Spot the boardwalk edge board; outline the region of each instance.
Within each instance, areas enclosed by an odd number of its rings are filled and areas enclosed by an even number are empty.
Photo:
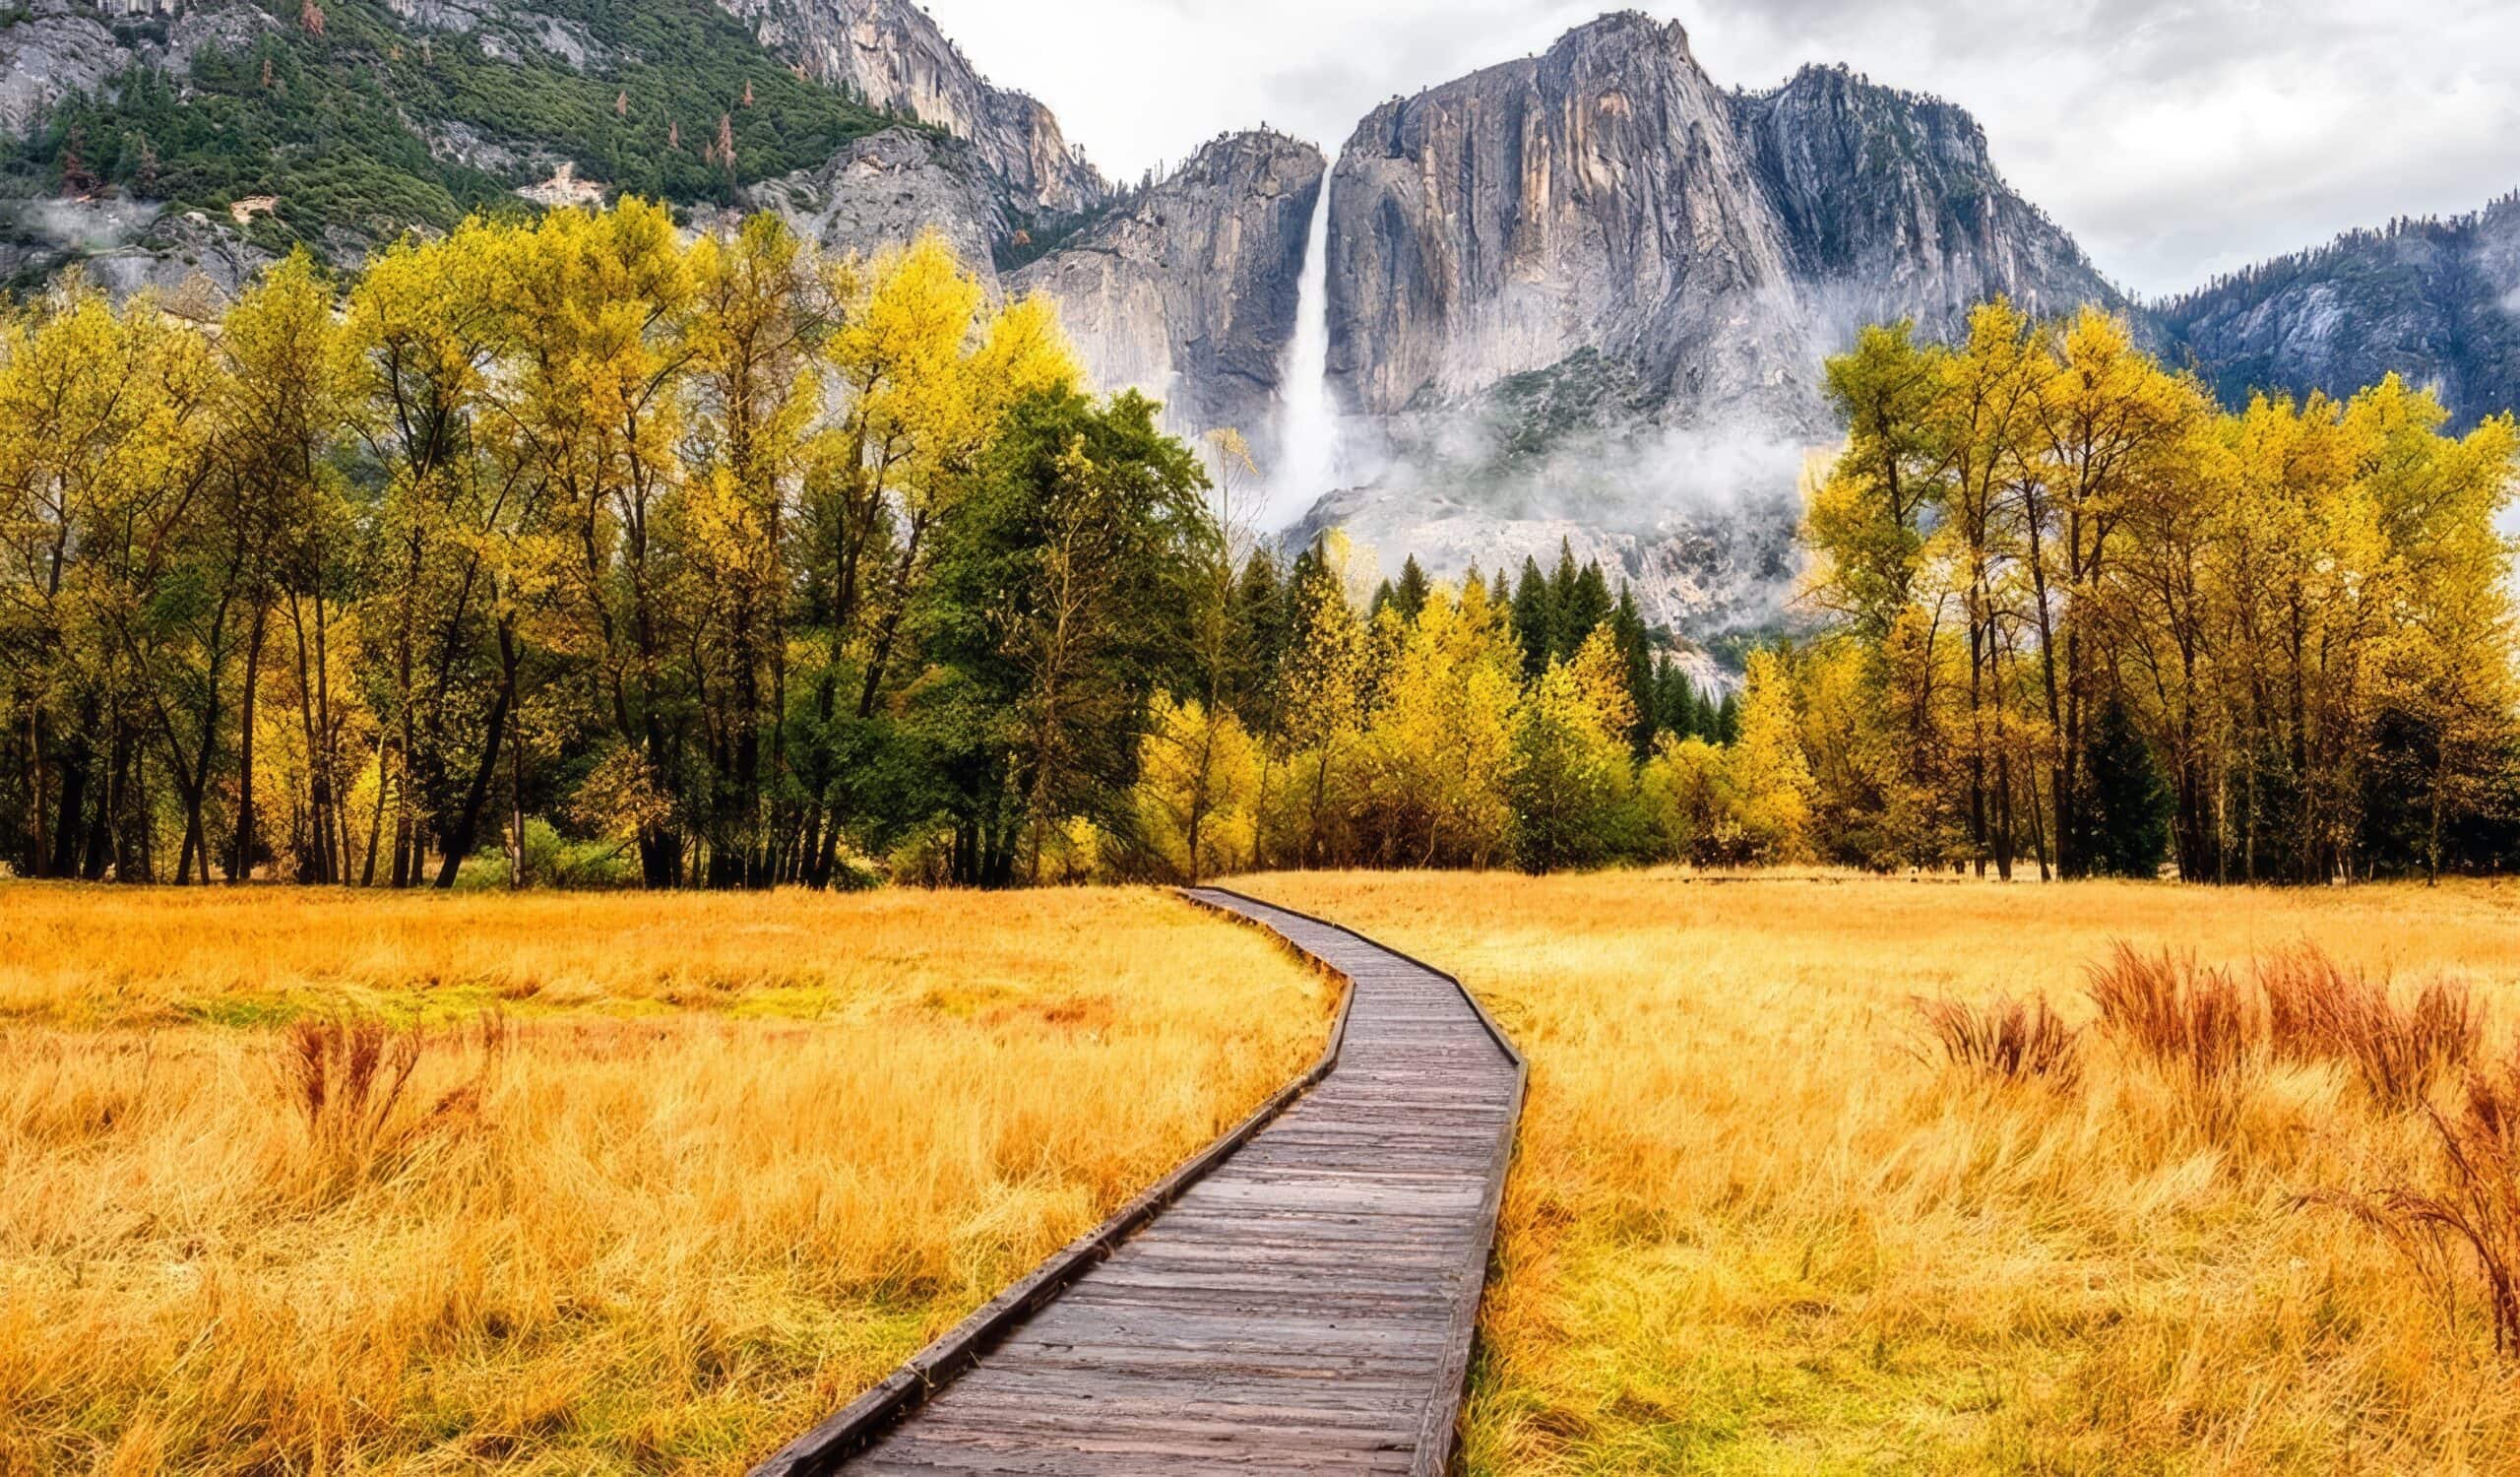
[[[1336,1067],[1356,990],[1349,980],[1329,1039],[1312,1064],[1244,1119],[1101,1223],[1052,1255],[1025,1277],[925,1346],[884,1381],[752,1469],[748,1477],[821,1477],[863,1448],[971,1366],[1265,1127]],[[1250,927],[1252,921],[1184,891],[1175,891],[1185,902]],[[1306,953],[1306,961],[1328,970],[1325,963]]]

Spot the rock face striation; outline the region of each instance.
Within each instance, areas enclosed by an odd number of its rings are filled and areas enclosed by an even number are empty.
[[[1297,288],[1309,220],[1326,172],[1323,157],[1314,146],[1267,131],[1228,135],[1209,144],[1167,179],[1091,225],[1071,241],[1009,276],[1010,292],[1044,292],[1059,305],[1067,329],[1100,388],[1137,388],[1164,402],[1171,428],[1191,436],[1228,426],[1241,431],[1264,466],[1274,458],[1274,417],[1283,359],[1295,328]]]
[[[1956,334],[1973,306],[2000,293],[2039,317],[2068,313],[2089,302],[2123,312],[2129,302],[2094,268],[2065,230],[2009,188],[1993,165],[1984,132],[1968,111],[1937,98],[1874,85],[1842,67],[1806,67],[1780,90],[1732,96],[1732,122],[1754,160],[1758,179],[1784,232],[1808,321],[1831,343],[1848,342],[1861,325],[1912,316],[1930,334]]]
[[[1376,110],[1353,134],[1334,176],[1331,224],[1331,370],[1346,403],[1367,415],[1388,416],[1469,398],[1510,376],[1549,367],[1588,348],[1634,367],[1661,396],[1730,402],[1756,397],[1793,349],[1791,256],[1730,119],[1729,100],[1693,62],[1682,31],[1627,14],[1574,32],[1542,57],[1509,63]]]
[[[2258,390],[2342,397],[2390,373],[2434,390],[2460,425],[2520,407],[2520,193],[2452,221],[2403,222],[2386,230],[2351,233],[2325,247],[2261,265],[2158,307],[2166,336],[2205,367],[2222,398],[2236,405]]]
[[[941,233],[962,259],[995,288],[994,253],[1011,232],[1007,188],[968,144],[918,128],[897,126],[857,140],[822,165],[757,184],[744,194],[748,210],[778,212],[798,235],[831,253],[871,255],[907,243],[930,228]]]
[[[1807,69],[1777,92],[1724,93],[1698,67],[1681,28],[1626,12],[1573,31],[1543,56],[1500,66],[1378,109],[1354,134],[1334,175],[1332,228],[1333,373],[1350,408],[1381,417],[1475,400],[1502,382],[1598,354],[1661,419],[1684,423],[1714,412],[1819,429],[1818,357],[1867,320],[1914,315],[1931,332],[1956,328],[1970,305],[1997,291],[2044,311],[2091,301],[2124,305],[2065,233],[2002,183],[1976,123],[1949,103],[1874,86],[1839,69]]]
[[[1092,210],[1109,197],[1111,188],[1095,167],[1067,142],[1051,111],[1030,96],[998,89],[980,76],[914,0],[718,0],[722,9],[747,23],[765,46],[793,59],[810,77],[850,90],[873,106],[919,119],[970,143],[980,160],[1030,214],[1072,215]]]
[[[1573,31],[1542,56],[1494,67],[1375,110],[1353,135],[1332,176],[1330,375],[1378,477],[1316,509],[1307,526],[1345,525],[1361,542],[1455,572],[1482,546],[1517,561],[1536,540],[1552,552],[1571,523],[1633,584],[1651,616],[1682,628],[1763,619],[1789,583],[1796,480],[1807,448],[1830,436],[1821,366],[1865,322],[1913,316],[1927,334],[1956,332],[1973,304],[2000,292],[2039,312],[2126,304],[2060,228],[2004,185],[1976,123],[1951,104],[1875,86],[1842,69],[1807,69],[1773,93],[1727,93],[1704,74],[1680,27],[1624,12]]]

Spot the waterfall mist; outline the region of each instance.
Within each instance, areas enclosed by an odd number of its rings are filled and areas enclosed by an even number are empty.
[[[1309,225],[1305,254],[1298,281],[1298,313],[1295,331],[1287,351],[1280,381],[1278,462],[1269,479],[1269,491],[1258,522],[1272,533],[1293,524],[1321,497],[1337,487],[1342,473],[1339,417],[1326,376],[1329,336],[1327,287],[1330,176],[1326,169]]]

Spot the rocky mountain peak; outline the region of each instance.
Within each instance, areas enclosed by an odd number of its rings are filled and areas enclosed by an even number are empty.
[[[871,105],[916,117],[972,144],[986,164],[1030,211],[1054,215],[1089,211],[1110,196],[1110,184],[1066,140],[1054,115],[1033,96],[989,84],[914,0],[718,0],[721,8],[746,22],[764,45],[793,60],[817,81],[848,89]]]
[[[1642,46],[1660,46],[1692,67],[1696,65],[1683,25],[1677,21],[1663,21],[1633,8],[1606,13],[1565,32],[1551,50],[1600,48],[1628,53]]]
[[[1956,332],[1971,305],[2001,292],[2034,313],[2059,313],[2091,301],[2121,310],[2127,302],[2093,267],[2068,234],[2010,188],[1992,161],[1984,130],[1968,111],[1934,96],[1880,86],[1843,67],[1808,67],[1773,92],[1732,95],[1733,123],[1751,154],[1818,320],[1839,338],[1861,322],[1913,315],[1935,333]]]
[[[1758,326],[1729,323],[1720,303],[1789,288],[1780,232],[1731,126],[1728,100],[1693,61],[1683,32],[1629,11],[1572,31],[1542,56],[1507,63],[1376,109],[1355,132],[1334,174],[1330,264],[1333,376],[1351,407],[1380,417],[1459,401],[1512,375],[1544,368],[1590,347],[1640,364],[1651,381],[1675,391],[1746,394],[1756,389],[1764,348]]]
[[[1360,125],[1333,173],[1330,232],[1331,378],[1377,478],[1324,501],[1306,526],[1347,525],[1361,541],[1452,572],[1482,549],[1554,546],[1571,526],[1588,530],[1657,619],[1690,627],[1762,616],[1788,583],[1800,461],[1831,434],[1821,365],[1863,322],[1914,316],[1932,334],[1958,330],[1972,304],[2001,292],[2039,313],[2122,302],[2064,232],[2006,186],[1975,119],[1949,102],[1878,86],[1843,68],[1808,68],[1769,93],[1726,92],[1701,69],[1680,27],[1624,11],[1568,32],[1549,49],[1383,105]]]

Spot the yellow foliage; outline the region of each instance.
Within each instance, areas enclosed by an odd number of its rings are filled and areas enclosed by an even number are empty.
[[[1194,700],[1180,700],[1159,692],[1143,749],[1137,805],[1146,839],[1172,877],[1188,881],[1239,869],[1253,854],[1258,817],[1261,749],[1230,709],[1211,709]]]
[[[1521,655],[1502,612],[1480,600],[1473,605],[1437,587],[1414,622],[1401,623],[1395,610],[1384,611],[1385,667],[1378,678],[1361,750],[1357,821],[1380,859],[1390,865],[1487,865],[1503,856],[1512,820],[1503,783],[1511,761],[1513,712],[1521,689]]]

